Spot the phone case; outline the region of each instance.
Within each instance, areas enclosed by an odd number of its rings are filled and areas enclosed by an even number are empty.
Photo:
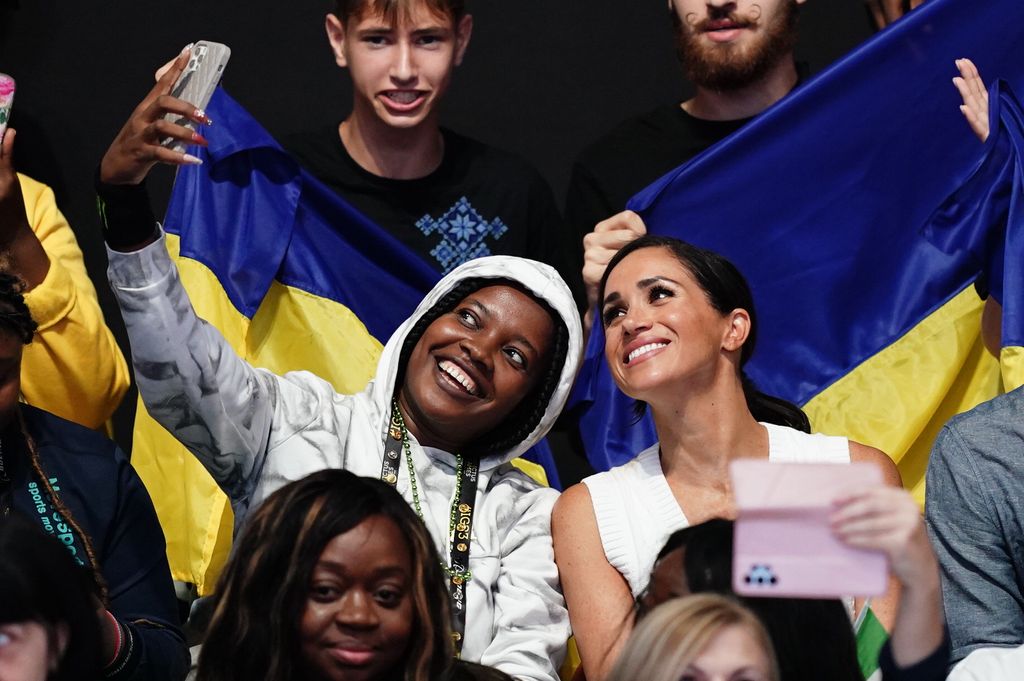
[[[13,103],[16,86],[14,79],[9,75],[0,73],[0,140],[2,140],[6,131]]]
[[[833,535],[829,519],[833,511],[833,502],[839,495],[856,487],[883,485],[881,469],[870,463],[831,464],[795,463],[774,463],[766,461],[740,460],[731,464],[733,490],[738,510],[734,533],[733,586],[736,593],[748,596],[831,598],[880,595],[886,591],[888,561],[883,553],[849,548]]]
[[[223,44],[206,41],[198,41],[191,49],[188,64],[171,90],[171,95],[189,103],[200,109],[205,109],[222,77],[231,53],[230,48]],[[167,114],[164,119],[194,130],[198,127],[196,123],[187,118],[172,114]],[[187,145],[180,141],[168,139],[163,145],[175,151],[184,151]]]

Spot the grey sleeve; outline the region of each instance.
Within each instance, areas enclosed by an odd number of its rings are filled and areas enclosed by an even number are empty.
[[[138,389],[150,414],[195,455],[235,504],[248,497],[257,479],[266,454],[277,394],[276,383],[268,373],[257,370],[241,359],[216,329],[197,317],[162,238],[137,252],[124,253],[108,250],[109,261],[108,276],[127,327]]]
[[[1011,550],[1002,530],[1002,522],[992,495],[995,486],[979,473],[976,453],[953,427],[947,425],[940,433],[931,455],[927,475],[926,522],[941,568],[944,607],[951,643],[951,663],[957,662],[975,649],[990,646],[1016,646],[1024,642],[1024,604]]]
[[[570,630],[567,610],[561,590],[553,552],[550,527],[550,514],[558,493],[548,489],[523,490],[517,501],[513,516],[518,518],[502,544],[501,571],[494,589],[495,614],[493,639],[480,659],[480,663],[496,668],[517,679],[532,681],[557,681],[559,668],[565,657]]]

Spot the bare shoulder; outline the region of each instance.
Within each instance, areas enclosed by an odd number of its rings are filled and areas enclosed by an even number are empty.
[[[882,469],[884,482],[891,486],[902,487],[902,480],[896,465],[886,453],[877,448],[850,440],[849,442],[850,456],[852,462],[873,462]]]
[[[582,526],[596,525],[596,517],[594,513],[591,496],[588,487],[583,483],[577,483],[566,490],[560,495],[554,506],[552,514],[552,526],[553,532],[557,532],[559,527],[566,527],[570,525],[578,528]]]

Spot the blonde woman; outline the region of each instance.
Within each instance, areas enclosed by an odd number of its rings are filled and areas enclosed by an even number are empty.
[[[702,594],[669,601],[657,607],[637,626],[611,671],[608,681],[631,681],[638,679],[655,681],[779,681],[778,667],[768,634],[756,616],[734,600],[718,595]]]

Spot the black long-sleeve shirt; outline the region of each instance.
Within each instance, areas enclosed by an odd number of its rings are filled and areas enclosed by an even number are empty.
[[[121,681],[181,681],[188,671],[188,650],[178,624],[177,604],[166,556],[164,537],[147,491],[124,454],[113,442],[96,432],[27,405],[20,405],[29,432],[35,441],[40,463],[54,490],[83,531],[90,537],[100,572],[109,587],[110,611],[122,626],[123,638],[120,656],[107,671],[106,678]],[[82,540],[56,509],[40,479],[31,466],[28,450],[15,422],[4,435],[4,459],[14,486],[13,509],[40,522],[40,527],[60,540],[83,566],[90,564]]]

